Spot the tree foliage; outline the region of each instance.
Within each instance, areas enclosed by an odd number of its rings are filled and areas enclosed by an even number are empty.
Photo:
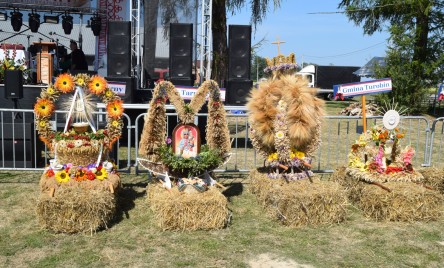
[[[438,0],[408,0],[404,1],[392,0],[342,0],[338,8],[344,8],[348,18],[357,25],[363,27],[364,34],[370,35],[378,31],[388,30],[390,34],[390,41],[387,52],[386,59],[387,67],[377,69],[378,78],[391,77],[393,82],[393,92],[387,95],[398,102],[411,108],[412,112],[420,111],[419,100],[424,97],[424,89],[431,86],[435,86],[442,81],[443,73],[443,39],[444,15],[443,11],[444,1]]]

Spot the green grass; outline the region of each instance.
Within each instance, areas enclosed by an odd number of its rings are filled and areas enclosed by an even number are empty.
[[[237,189],[237,195],[229,197],[229,207],[232,212],[232,221],[227,228],[220,230],[187,232],[167,231],[163,232],[158,228],[145,196],[147,177],[130,174],[122,175],[123,187],[120,200],[120,210],[115,220],[109,228],[93,234],[76,234],[72,235],[56,234],[41,229],[36,220],[35,209],[39,191],[38,181],[41,173],[23,172],[7,172],[8,176],[3,176],[4,172],[0,172],[0,263],[5,267],[164,267],[244,267],[264,254],[274,259],[312,265],[316,267],[440,267],[444,262],[444,236],[443,219],[432,222],[401,223],[397,222],[375,222],[364,217],[358,209],[352,206],[348,207],[347,220],[343,223],[324,226],[310,226],[299,228],[284,227],[267,213],[248,190],[248,179],[238,177],[220,178],[220,182]]]

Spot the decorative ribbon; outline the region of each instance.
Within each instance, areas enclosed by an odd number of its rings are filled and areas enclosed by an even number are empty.
[[[344,99],[343,93],[336,93],[335,98],[336,101],[339,97],[341,100],[345,100]]]

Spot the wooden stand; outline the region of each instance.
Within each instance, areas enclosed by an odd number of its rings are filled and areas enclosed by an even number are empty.
[[[56,44],[52,42],[34,42],[33,45],[42,47],[41,48],[41,52],[37,54],[37,82],[40,83],[50,84],[52,82],[53,64],[53,57],[51,53],[50,55],[49,50],[56,48]]]

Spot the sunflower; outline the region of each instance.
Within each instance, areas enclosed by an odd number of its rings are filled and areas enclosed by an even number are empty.
[[[112,102],[108,103],[107,108],[108,116],[112,118],[116,119],[120,118],[123,113],[123,104],[122,100],[115,100]]]
[[[53,113],[54,109],[54,105],[53,102],[47,99],[41,99],[39,98],[34,106],[34,110],[37,115],[37,116],[42,117],[49,116]]]
[[[78,77],[75,82],[77,84],[75,85],[82,86],[86,83],[85,82],[84,79],[82,77]]]
[[[43,120],[39,122],[39,126],[43,128],[46,127],[47,121],[45,121]]]
[[[74,81],[71,75],[69,74],[60,74],[56,80],[55,84],[56,88],[63,92],[64,93],[68,93],[74,90]]]
[[[52,87],[51,86],[47,88],[46,92],[48,95],[52,95],[56,93],[56,90]]]
[[[89,86],[89,90],[94,94],[99,95],[103,93],[105,91],[107,83],[105,79],[102,77],[98,76],[94,76],[88,86]]]
[[[105,92],[105,96],[109,98],[113,96],[113,94],[114,94],[112,90],[108,89],[106,89]]]
[[[57,182],[61,183],[65,183],[69,181],[69,175],[66,170],[61,170],[63,171],[59,171],[55,174],[56,176],[56,178]]]
[[[102,180],[107,179],[108,174],[105,168],[102,167],[101,169],[97,170],[97,173],[96,171],[95,175],[98,180]]]
[[[118,120],[113,120],[111,124],[112,124],[113,127],[118,127],[120,124]]]

